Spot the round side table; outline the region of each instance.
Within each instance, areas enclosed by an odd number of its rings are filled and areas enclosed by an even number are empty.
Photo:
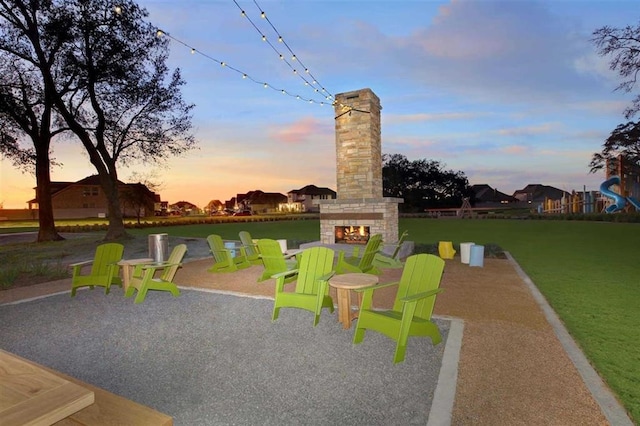
[[[338,320],[342,324],[344,329],[349,329],[351,325],[351,321],[358,316],[358,311],[352,312],[351,307],[351,290],[370,286],[378,283],[378,277],[374,275],[363,273],[346,273],[348,274],[334,275],[329,282],[330,286],[335,288],[336,292],[338,307]],[[358,309],[360,308],[361,302],[361,294],[358,292]]]

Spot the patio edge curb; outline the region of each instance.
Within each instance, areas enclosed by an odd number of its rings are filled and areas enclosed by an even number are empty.
[[[427,422],[427,426],[447,426],[451,425],[453,408],[457,386],[458,368],[463,336],[464,322],[462,319],[451,317],[434,315],[433,317],[447,320],[451,323],[443,355],[442,362]]]

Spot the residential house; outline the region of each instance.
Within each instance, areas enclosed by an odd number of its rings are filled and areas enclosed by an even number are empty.
[[[168,201],[161,201],[161,198],[159,194],[155,194],[154,201],[155,201],[154,206],[154,210],[155,216],[164,216],[168,215]]]
[[[287,193],[287,203],[280,206],[280,211],[303,212],[319,212],[319,204],[317,200],[336,199],[337,193],[329,188],[323,187],[318,187],[314,185],[308,185],[300,189],[292,190]]]
[[[225,204],[224,204],[219,200],[212,200],[204,207],[205,214],[212,215],[217,214],[215,213],[222,212],[225,208]]]
[[[108,202],[100,184],[99,175],[92,175],[76,182],[51,182],[52,207],[55,218],[60,219],[88,218],[93,217],[108,217]],[[141,183],[129,184],[118,181],[118,188],[123,216],[128,217],[135,217],[140,213],[142,217],[154,214],[156,200],[160,197]],[[36,193],[36,198],[28,201],[29,209],[33,210],[38,209],[37,188],[33,188]]]
[[[516,203],[520,201],[514,197],[501,192],[494,188],[486,184],[477,184],[471,186],[474,196],[473,194],[472,204],[476,207],[503,207],[509,204]]]
[[[539,184],[529,184],[523,189],[515,191],[513,196],[521,202],[532,204],[544,203],[546,199],[553,200],[560,200],[564,197],[569,197],[570,193],[551,186]]]
[[[169,206],[169,211],[171,215],[177,215],[186,216],[200,213],[200,209],[194,204],[187,201],[180,201]]]
[[[247,210],[251,211],[253,213],[268,213],[277,211],[280,204],[286,202],[287,198],[286,196],[280,193],[267,193],[260,190],[254,190],[256,191],[251,191],[245,194],[237,194],[236,198],[235,209],[240,211]]]

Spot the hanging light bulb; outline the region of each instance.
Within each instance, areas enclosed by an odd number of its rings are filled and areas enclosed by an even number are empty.
[[[242,17],[246,17],[245,11],[243,10],[241,10],[241,15]]]
[[[264,84],[264,88],[268,88],[268,83],[265,82]]]
[[[245,79],[247,78],[247,74],[243,74],[242,78]]]
[[[117,5],[114,8],[114,12],[118,15],[119,15],[122,13],[122,9],[121,6]]]
[[[292,57],[292,61],[296,61],[297,59],[296,55],[294,54]]]
[[[282,94],[286,94],[286,92],[283,88],[281,91]]]
[[[309,74],[307,73],[311,72],[307,69],[305,69],[305,73]]]
[[[279,58],[282,60],[284,60],[284,56],[281,54],[280,53]]]
[[[191,48],[191,54],[195,54],[196,51],[195,48]]]
[[[297,70],[295,68],[293,71],[294,74],[297,74]]]
[[[162,30],[158,29],[157,32],[157,36],[160,37],[164,35],[164,32]]]
[[[282,43],[283,41],[283,40],[282,36],[279,36],[278,38],[278,42]]]
[[[266,15],[264,11],[261,12],[261,17],[262,19],[266,19]]]
[[[264,35],[262,35],[262,41],[266,41],[266,36]]]

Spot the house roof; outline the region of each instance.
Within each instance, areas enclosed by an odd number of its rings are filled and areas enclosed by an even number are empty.
[[[304,195],[330,195],[335,196],[336,192],[326,187],[318,187],[311,184],[299,189],[289,191],[289,193]]]
[[[475,196],[475,200],[481,202],[517,202],[518,200],[514,197],[501,192],[497,190],[486,184],[478,184],[470,186]]]
[[[520,190],[515,191],[513,195],[517,198],[524,198],[523,195],[526,195],[526,199],[529,201],[541,201],[547,198],[555,200],[561,199],[563,196],[567,196],[570,194],[567,192],[551,186],[539,184],[529,184],[524,188]]]
[[[180,201],[170,205],[170,207],[175,208],[183,209],[187,208],[192,209],[197,208],[197,206],[187,201]]]

